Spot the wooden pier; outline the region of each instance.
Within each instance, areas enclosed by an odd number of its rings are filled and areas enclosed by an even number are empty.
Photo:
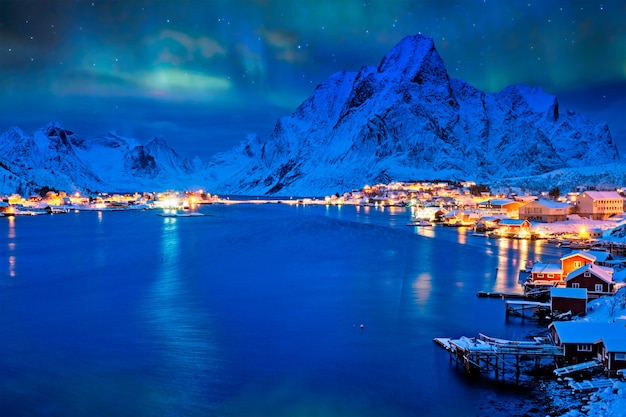
[[[514,293],[497,292],[493,292],[479,291],[477,294],[478,297],[485,298],[489,298],[512,299],[525,299],[526,297],[524,294]]]
[[[457,364],[462,362],[467,372],[476,372],[489,373],[493,370],[496,379],[504,377],[507,364],[515,373],[516,382],[519,382],[522,361],[534,360],[536,369],[540,367],[543,359],[548,358],[555,364],[558,358],[564,357],[564,349],[551,343],[544,338],[536,338],[532,341],[515,341],[493,338],[479,333],[478,337],[471,338],[463,336],[457,339],[447,338],[435,338],[434,342],[450,353],[450,361],[454,358]]]
[[[526,313],[530,312],[531,314],[530,318],[533,318],[537,320],[545,319],[547,315],[549,319],[551,308],[551,303],[546,302],[514,300],[508,300],[505,302],[506,312],[506,319],[512,316],[515,317],[521,317],[522,319],[529,318]],[[542,313],[546,311],[546,315]]]

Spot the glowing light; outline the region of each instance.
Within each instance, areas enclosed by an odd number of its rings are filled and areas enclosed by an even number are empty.
[[[16,274],[15,271],[15,255],[14,257],[13,255],[9,257],[9,273],[10,277],[14,278]]]

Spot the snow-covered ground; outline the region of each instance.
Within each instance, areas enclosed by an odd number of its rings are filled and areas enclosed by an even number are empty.
[[[561,392],[564,389],[562,385],[551,387],[553,401],[569,401],[575,399],[570,404],[561,404],[561,408],[569,408],[571,409],[561,416],[565,417],[580,417],[584,416],[609,417],[626,417],[626,381],[617,381],[612,386],[594,393],[587,395],[584,402],[580,399],[570,396],[563,396]],[[588,312],[586,316],[577,320],[596,322],[601,322],[622,321],[626,326],[626,309],[621,309],[618,304],[617,309],[612,308],[613,297],[626,297],[626,287],[620,289],[614,296],[610,297],[602,297],[588,304]]]
[[[600,230],[603,232],[602,237],[603,240],[609,240],[615,242],[626,242],[626,236],[614,236],[610,235],[611,231],[620,226],[626,225],[626,217],[622,216],[615,216],[609,220],[593,220],[573,214],[568,216],[568,221],[548,223],[533,223],[532,228],[533,232],[545,233],[568,234],[578,235],[583,229],[588,233],[594,230]]]

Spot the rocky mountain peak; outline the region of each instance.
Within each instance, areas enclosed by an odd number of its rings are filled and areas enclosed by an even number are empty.
[[[620,156],[606,126],[593,123],[575,113],[559,111],[558,100],[538,87],[514,85],[494,94],[483,93],[463,80],[451,80],[431,38],[419,34],[404,38],[384,56],[378,67],[363,66],[358,73],[340,72],[321,84],[314,92],[291,116],[281,118],[269,139],[252,141],[228,153],[221,154],[210,162],[215,191],[219,193],[277,194],[305,195],[332,193],[377,182],[381,178],[397,181],[410,179],[463,178],[484,181],[511,176],[532,176],[567,167],[581,167],[619,161]]]
[[[403,82],[410,81],[418,84],[437,83],[448,83],[449,81],[447,72],[444,63],[436,49],[433,39],[419,34],[408,36],[403,39],[383,57],[377,69],[377,73],[382,73],[397,79],[399,76]]]

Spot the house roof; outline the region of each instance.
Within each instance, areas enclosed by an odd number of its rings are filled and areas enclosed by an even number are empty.
[[[535,204],[539,204],[547,208],[559,209],[563,208],[567,208],[571,207],[571,205],[567,203],[560,202],[551,200],[545,200],[541,199],[534,202]]]
[[[501,198],[502,199],[491,199],[483,203],[485,204],[489,204],[492,206],[502,206],[516,202],[514,200]]]
[[[613,283],[612,276],[603,268],[599,266],[592,263],[583,266],[575,270],[570,272],[567,276],[566,281],[569,281],[574,278],[577,277],[586,272],[589,272],[596,277],[608,283]]]
[[[503,218],[499,223],[499,225],[516,226],[520,226],[526,222],[529,223],[528,221],[523,219],[519,219]]]
[[[552,287],[550,290],[550,294],[551,298],[556,297],[562,298],[581,299],[587,299],[587,288],[580,288],[558,287]]]
[[[544,263],[540,263],[536,262],[533,266],[531,272],[532,273],[562,273],[562,270],[561,265],[557,264]]]
[[[626,328],[622,322],[614,323],[610,322],[604,323],[596,322],[574,321],[565,322],[557,321],[550,324],[556,331],[561,342],[565,344],[580,343],[590,344],[602,339],[608,340],[626,338]]]
[[[586,194],[593,199],[623,199],[623,197],[618,193],[614,191],[586,191],[582,194]]]
[[[590,250],[586,252],[590,255],[595,256],[595,262],[605,262],[609,260],[613,260],[613,257],[611,253],[607,251],[597,250]]]
[[[607,351],[611,353],[626,353],[626,336],[624,337],[619,337],[615,338],[611,337],[603,338],[602,341]]]
[[[585,258],[591,261],[591,262],[595,262],[596,260],[596,256],[585,251],[575,250],[566,255],[561,258],[561,261],[568,258],[576,256],[580,256]]]

